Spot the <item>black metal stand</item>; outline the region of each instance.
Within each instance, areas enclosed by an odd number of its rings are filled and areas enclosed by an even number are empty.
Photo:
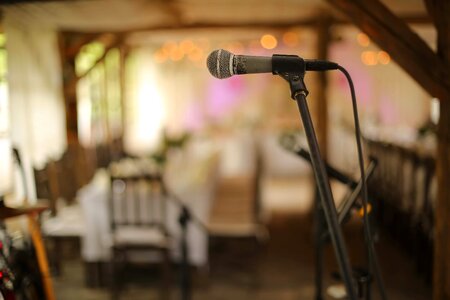
[[[315,260],[315,286],[316,290],[315,295],[315,300],[323,300],[323,284],[322,280],[323,276],[323,247],[329,239],[328,231],[326,227],[327,225],[324,216],[323,210],[320,204],[318,189],[316,185],[315,194],[314,221],[314,238]],[[328,175],[333,178],[348,186],[352,189],[352,192],[348,193],[337,209],[339,223],[342,224],[350,215],[349,213],[352,207],[358,207],[356,201],[361,192],[362,185],[361,181],[357,182],[325,162],[325,167]],[[367,276],[361,275],[361,280],[358,276],[358,295],[360,296],[363,291],[365,291],[365,299],[369,299],[370,291],[370,287],[371,279],[370,272],[366,272]],[[311,164],[311,156],[308,151],[300,147],[298,148],[293,145],[285,145],[286,148],[305,160]],[[372,176],[377,164],[376,160],[372,159],[366,171],[365,179],[366,181]]]
[[[316,255],[315,259],[316,267],[315,284],[316,282],[316,300],[322,300],[323,298],[322,280],[323,276],[323,247],[328,242],[329,234],[324,221],[324,214],[319,201],[316,201],[315,215],[314,242]],[[350,187],[354,186],[352,192],[345,197],[338,209],[338,220],[341,225],[350,215],[351,208],[357,206],[356,201],[361,192],[362,180],[358,183],[347,177],[343,174],[336,170],[340,174],[340,178],[347,182]],[[357,280],[358,288],[358,297],[369,300],[372,280],[372,275],[370,269],[370,265],[368,265],[367,270],[359,269],[352,269],[353,273]],[[375,170],[376,162],[371,161],[367,169],[365,180],[368,180]],[[319,197],[316,189],[316,200]]]
[[[315,266],[315,289],[316,287],[315,296],[315,300],[323,300],[323,280],[322,282],[323,274],[323,248],[324,242],[323,235],[324,229],[326,225],[326,221],[320,203],[320,199],[318,199],[318,191],[316,186],[315,192],[314,215],[314,234]]]
[[[181,297],[182,300],[190,300],[192,297],[191,279],[190,268],[188,258],[187,232],[187,228],[191,219],[191,215],[187,207],[184,204],[181,209],[181,212],[178,220],[182,230],[182,234],[180,243],[181,249],[182,258],[181,263],[180,279]]]
[[[173,193],[169,192],[169,199],[175,203],[181,209],[178,221],[180,225],[181,229],[181,235],[180,244],[181,252],[180,275],[179,279],[180,285],[180,296],[181,300],[192,300],[192,284],[190,268],[189,261],[189,255],[187,239],[187,235],[189,224],[193,222],[204,230],[207,231],[205,224],[189,211],[189,208]],[[163,188],[167,190],[167,186]]]
[[[320,196],[322,209],[327,223],[330,236],[335,252],[341,275],[346,287],[347,296],[349,300],[357,300],[355,286],[351,274],[351,268],[346,247],[338,220],[337,212],[335,207],[327,174],[324,163],[321,157],[317,140],[309,111],[306,99],[308,92],[304,82],[305,67],[303,63],[303,69],[296,73],[279,74],[290,84],[291,96],[297,103],[310,150],[312,166],[315,176],[317,188]]]

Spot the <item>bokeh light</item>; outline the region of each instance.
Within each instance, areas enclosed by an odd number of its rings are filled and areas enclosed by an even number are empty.
[[[289,47],[293,47],[297,46],[299,42],[299,38],[298,34],[292,31],[289,31],[284,33],[282,39],[284,44]]]
[[[373,66],[377,64],[377,56],[376,52],[372,51],[363,51],[361,55],[361,60],[364,64],[369,66]]]
[[[270,34],[266,34],[262,36],[260,40],[261,46],[266,49],[273,49],[277,46],[278,42],[276,38],[272,35]]]
[[[377,56],[378,62],[384,65],[389,64],[390,60],[390,56],[387,52],[383,51],[379,51],[377,54]]]
[[[370,45],[370,41],[369,37],[365,34],[363,33],[359,33],[357,36],[357,40],[358,44],[364,47],[368,47]]]
[[[162,63],[166,61],[168,57],[168,55],[167,51],[164,51],[164,48],[162,48],[158,50],[154,53],[154,59],[156,63]]]
[[[186,39],[181,42],[179,46],[184,53],[187,54],[191,52],[194,48],[195,46],[193,41],[188,39]]]

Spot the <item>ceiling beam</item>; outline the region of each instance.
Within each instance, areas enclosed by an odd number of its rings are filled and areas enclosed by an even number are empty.
[[[412,30],[408,26],[403,20],[396,16],[378,0],[326,0],[348,16],[350,20],[371,38],[376,43],[383,49],[387,51],[394,60],[431,95],[440,99],[446,99],[450,86],[448,65]]]
[[[245,28],[258,29],[268,29],[275,28],[284,29],[294,27],[316,27],[318,22],[318,17],[312,17],[296,20],[292,20],[272,22],[204,22],[184,23],[180,21],[169,24],[158,25],[130,28],[132,29],[113,31],[87,31],[87,32],[68,30],[63,31],[64,33],[76,35],[95,35],[107,33],[119,33],[126,34],[149,31],[182,30],[222,29],[241,29]],[[422,15],[413,14],[409,15],[405,15],[400,18],[407,23],[416,24],[431,24],[432,22],[431,18],[427,15]],[[347,25],[352,24],[349,20],[340,18],[333,16],[333,24],[340,25]]]
[[[95,61],[91,67],[82,74],[78,76],[77,75],[76,81],[88,75],[99,63],[103,62],[106,57],[106,56],[111,49],[116,48],[122,45],[123,43],[123,36],[119,36],[119,37],[113,39],[110,43],[106,44],[105,45],[104,53]]]
[[[84,35],[76,34],[68,34],[64,33],[65,38],[65,42],[64,55],[67,58],[72,58],[76,56],[79,52],[83,46],[101,38],[103,34],[98,33],[92,34],[82,34]]]

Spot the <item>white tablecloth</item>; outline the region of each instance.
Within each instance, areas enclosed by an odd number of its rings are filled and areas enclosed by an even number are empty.
[[[169,166],[169,178],[166,182],[170,191],[174,192],[188,207],[192,215],[205,224],[207,223],[215,184],[215,178],[214,173],[216,161],[212,155],[205,156],[200,153],[198,159],[188,158],[183,153],[172,159],[173,163],[172,167]],[[111,236],[110,231],[108,198],[110,189],[109,175],[107,170],[99,170],[93,179],[91,183],[79,190],[78,196],[84,217],[86,229],[82,239],[82,256],[85,261],[90,262],[108,261],[110,257]],[[205,265],[208,261],[208,233],[192,220],[188,228],[188,239],[189,260],[191,264],[199,266]],[[168,228],[172,241],[172,254],[174,261],[180,257],[180,226],[178,222],[180,206],[174,201],[167,199],[167,214]]]

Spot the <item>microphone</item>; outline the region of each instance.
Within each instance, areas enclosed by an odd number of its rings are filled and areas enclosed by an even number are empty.
[[[215,77],[219,79],[222,79],[230,77],[234,75],[260,73],[271,73],[275,75],[289,73],[309,71],[324,71],[337,69],[339,65],[336,63],[324,60],[316,60],[304,59],[296,55],[284,55],[274,54],[272,57],[256,56],[236,55],[223,49],[221,49],[212,51],[207,59],[207,66],[210,73]]]

